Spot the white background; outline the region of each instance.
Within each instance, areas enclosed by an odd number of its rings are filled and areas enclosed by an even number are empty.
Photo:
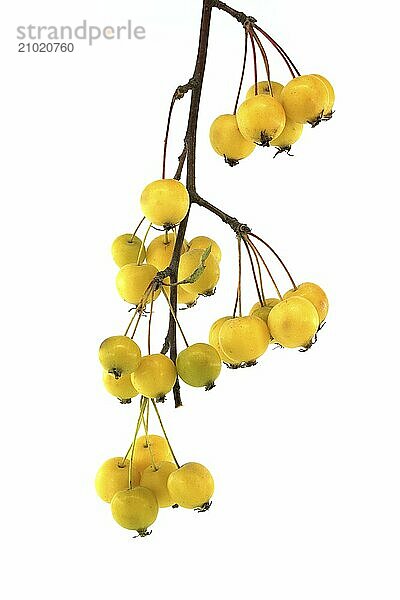
[[[317,346],[309,352],[270,350],[257,367],[236,372],[224,371],[212,393],[184,388],[184,408],[174,411],[171,400],[161,408],[179,460],[204,462],[216,479],[213,509],[202,516],[186,510],[162,510],[149,538],[136,540],[112,520],[109,507],[96,497],[93,486],[94,473],[104,459],[125,452],[133,433],[136,405],[122,406],[103,390],[96,349],[104,337],[123,331],[129,316],[113,285],[116,271],[108,250],[115,235],[131,230],[140,217],[138,199],[143,186],[161,175],[161,153],[167,109],[172,90],[189,78],[195,59],[201,2],[55,1],[38,0],[9,3],[1,19],[2,89],[2,326],[2,507],[0,535],[7,556],[2,583],[5,598],[114,598],[126,596],[170,599],[264,596],[274,600],[398,600],[400,592],[398,573],[400,524],[399,458],[397,240],[398,165],[393,156],[398,142],[397,73],[393,59],[392,16],[384,1],[370,9],[364,4],[250,0],[236,6],[255,16],[283,44],[303,72],[325,74],[337,91],[336,118],[314,130],[306,129],[292,159],[261,150],[232,170],[208,148],[208,127],[215,115],[232,111],[240,70],[243,37],[239,23],[217,11],[213,18],[210,52],[199,124],[198,192],[250,225],[282,253],[299,282],[312,280],[326,288],[332,309]],[[123,24],[129,19],[148,30],[145,41],[99,41],[91,47],[77,41],[74,54],[18,54],[15,27],[30,24]],[[208,233],[223,246],[222,275],[217,295],[180,316],[191,342],[206,341],[209,324],[232,309],[236,273],[235,240],[226,225],[194,206],[188,237]],[[175,110],[168,167],[172,176],[181,147],[188,105],[187,98]],[[158,349],[164,335],[166,314],[160,303],[155,314],[153,348]],[[288,75],[270,48],[273,78],[285,82]],[[244,298],[246,310],[256,299],[249,281]],[[253,83],[248,69],[246,87]]]

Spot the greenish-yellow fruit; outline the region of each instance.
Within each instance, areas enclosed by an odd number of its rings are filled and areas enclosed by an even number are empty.
[[[133,236],[129,233],[118,236],[114,241],[111,248],[113,260],[120,268],[127,264],[133,263],[138,264],[142,264],[146,257],[146,250],[141,240],[137,236]]]
[[[193,283],[181,283],[182,287],[189,292],[197,293],[199,295],[211,295],[214,291],[215,287],[218,282],[220,273],[219,263],[211,252],[204,262],[205,268]],[[184,281],[192,276],[195,271],[201,266],[203,257],[203,250],[199,249],[194,249],[187,252],[181,256],[179,267],[178,276],[179,281]]]
[[[116,522],[122,527],[131,530],[136,530],[140,536],[146,536],[148,527],[153,524],[157,517],[159,509],[157,499],[152,490],[139,486],[132,489],[117,492],[112,499],[111,504],[112,515]]]
[[[137,392],[147,398],[162,398],[172,389],[176,381],[177,373],[174,362],[169,358],[163,354],[154,354],[142,357],[140,364],[131,376],[133,386],[139,391]]]
[[[103,369],[118,379],[122,375],[131,374],[138,366],[141,359],[141,352],[139,346],[130,338],[126,336],[111,336],[103,341],[99,349],[99,359]]]
[[[116,284],[118,292],[123,300],[131,304],[137,305],[151,302],[152,295],[149,291],[149,286],[157,274],[157,268],[150,264],[137,265],[133,264],[128,264],[121,268],[116,278]],[[153,294],[153,299],[157,298],[162,290],[158,289]]]
[[[191,462],[184,465],[171,473],[168,479],[167,484],[170,495],[173,502],[184,508],[190,509],[199,508],[209,502],[214,492],[214,482],[211,474],[206,467],[198,463]]]
[[[138,395],[138,391],[134,387],[131,380],[131,374],[122,374],[119,378],[115,378],[114,374],[103,371],[103,382],[106,389],[110,394],[124,401],[127,401],[134,397]]]
[[[140,485],[152,491],[156,497],[160,508],[172,506],[174,503],[171,498],[167,485],[167,481],[171,473],[177,470],[176,464],[168,461],[162,461],[154,466],[152,465],[148,466],[143,472],[141,478]]]
[[[164,461],[172,462],[173,457],[172,457],[169,446],[165,438],[154,434],[149,434],[138,437],[135,444],[133,463],[137,470],[141,473],[152,464],[153,459],[157,465],[158,464]]]
[[[158,271],[162,271],[168,267],[171,262],[172,257],[175,245],[175,238],[174,234],[168,233],[165,235],[161,235],[153,239],[150,243],[147,249],[147,262],[156,267]],[[182,245],[181,254],[182,254],[188,250],[188,244],[185,240]]]
[[[208,390],[212,388],[221,371],[221,359],[217,351],[212,345],[202,343],[198,343],[190,346],[179,353],[176,364],[179,377],[187,384],[194,387],[206,387]]]
[[[220,247],[216,241],[206,236],[197,236],[190,241],[189,246],[189,250],[198,249],[205,250],[209,247],[211,247],[211,253],[219,263],[222,257],[222,252]]]
[[[270,312],[274,306],[281,301],[277,298],[265,298],[262,306],[260,302],[255,303],[250,311],[250,316],[255,316],[263,320],[268,327],[268,317]]]
[[[109,459],[103,463],[97,472],[95,480],[95,485],[96,491],[99,497],[106,502],[110,503],[115,493],[129,488],[129,484],[130,460],[125,460],[121,457],[115,457]],[[140,479],[140,474],[136,467],[132,464],[131,475],[131,484],[134,486],[139,485]]]

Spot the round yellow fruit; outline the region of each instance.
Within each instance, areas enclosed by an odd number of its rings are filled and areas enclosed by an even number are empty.
[[[242,135],[248,140],[262,146],[269,146],[271,142],[281,134],[284,128],[286,120],[285,112],[281,104],[276,99],[269,95],[264,94],[260,94],[244,101],[239,107],[237,113],[237,120],[239,129]]]
[[[95,485],[96,491],[99,497],[106,502],[110,503],[115,493],[129,488],[129,481],[130,461],[126,460],[123,464],[123,457],[113,457],[104,462],[97,472],[95,480]],[[140,474],[136,467],[133,464],[131,474],[132,475],[131,484],[134,486],[139,485],[140,479]]]
[[[298,123],[309,123],[313,125],[317,124],[322,118],[324,113],[328,106],[329,100],[329,96],[327,88],[322,80],[312,75],[304,75],[292,79],[283,89],[281,95],[281,101],[287,116],[287,118]]]
[[[198,249],[205,250],[209,247],[211,247],[211,253],[218,262],[220,262],[222,257],[222,253],[220,248],[218,244],[212,239],[206,236],[198,236],[194,238],[189,242],[189,250]]]
[[[198,298],[198,295],[196,291],[186,289],[179,285],[178,287],[177,298],[178,304],[184,304],[189,307],[189,306],[193,306],[196,302]]]
[[[159,509],[158,503],[156,497],[152,491],[146,488],[138,486],[134,488],[118,492],[115,494],[111,502],[111,507],[112,515],[116,522],[122,527],[131,530],[136,530],[142,536],[146,535],[147,528],[154,523],[157,517]]]
[[[179,223],[184,219],[188,211],[190,202],[188,192],[185,186],[180,182],[174,179],[157,180],[147,185],[143,191],[140,200],[142,211],[149,221],[155,225],[161,226],[170,227]]]
[[[250,311],[249,316],[255,316],[262,319],[268,326],[268,317],[270,312],[274,306],[280,302],[280,300],[276,298],[268,298],[264,299],[263,307],[260,302],[255,303]]]
[[[117,275],[116,282],[117,289],[122,299],[131,304],[138,305],[144,302],[144,297],[148,290],[149,285],[157,274],[157,268],[150,264],[137,265],[133,264],[128,264],[121,268],[121,269]],[[161,290],[159,289],[154,292],[154,300],[159,296]],[[147,294],[146,303],[151,302],[151,293]]]
[[[296,289],[290,290],[284,294],[284,298],[287,298],[297,296],[305,298],[313,304],[318,313],[320,324],[325,320],[328,313],[329,305],[328,299],[326,294],[322,288],[316,284],[308,282],[300,284]]]
[[[114,375],[107,372],[108,371],[103,371],[103,382],[106,389],[110,394],[122,400],[128,400],[138,395],[138,391],[133,387],[131,379],[131,374],[125,374],[121,375],[117,380]]]
[[[154,354],[142,357],[140,364],[131,376],[133,386],[137,389],[138,393],[147,398],[163,398],[173,387],[177,377],[177,372],[174,362],[169,358],[163,354]]]
[[[147,262],[157,268],[158,271],[162,271],[168,267],[171,261],[175,245],[175,236],[172,234],[167,234],[167,236],[161,235],[153,239],[150,243],[147,249]],[[188,243],[184,241],[181,251],[181,255],[188,250]]]
[[[146,257],[146,250],[140,239],[136,236],[132,237],[132,234],[128,233],[119,236],[114,240],[111,249],[113,260],[120,268],[127,264],[133,263],[138,264],[142,264]]]
[[[111,336],[103,341],[99,349],[99,360],[104,370],[118,378],[124,375],[132,373],[139,365],[141,358],[141,352],[139,346],[130,338],[126,336]]]
[[[226,114],[216,118],[212,124],[210,130],[210,142],[215,152],[221,156],[225,156],[225,161],[231,166],[238,164],[238,162],[251,154],[255,148],[255,144],[245,139],[240,132],[235,115]]]
[[[164,461],[172,462],[173,457],[172,456],[167,441],[162,436],[151,434],[147,436],[144,435],[137,438],[135,445],[133,460],[133,464],[140,473],[144,472],[144,470],[152,464],[152,455],[156,465]]]
[[[298,296],[293,296],[283,300],[272,309],[269,315],[268,324],[273,339],[279,344],[287,348],[309,347],[312,339],[319,327],[319,319],[317,310],[311,302],[305,298]]]
[[[284,86],[280,83],[271,80],[272,94],[276,101],[280,101],[281,92]],[[258,94],[264,94],[271,95],[269,81],[260,81],[257,85],[258,90]],[[255,83],[248,89],[246,96],[246,100],[255,96]]]
[[[199,295],[208,295],[212,294],[219,279],[220,273],[219,263],[211,252],[205,261],[205,268],[201,275],[192,283],[188,283],[182,284],[182,287],[189,292],[196,293]],[[178,275],[179,281],[183,281],[191,276],[201,264],[203,254],[203,250],[199,249],[193,249],[183,254],[180,260]]]
[[[233,318],[230,316],[227,316],[220,318],[215,322],[214,322],[210,329],[209,336],[209,341],[210,345],[214,347],[217,351],[222,361],[226,364],[230,365],[234,365],[235,363],[230,357],[226,355],[222,349],[221,345],[219,341],[219,336],[222,325],[227,321]]]
[[[268,328],[264,321],[254,316],[243,316],[230,319],[223,323],[219,335],[219,342],[224,353],[235,363],[251,363],[264,354],[267,349],[270,342],[270,333]]]
[[[140,485],[152,491],[156,497],[160,508],[172,506],[174,503],[171,498],[167,485],[167,481],[171,473],[177,470],[176,464],[168,461],[162,461],[156,465],[156,469],[152,464],[143,471],[140,482]]]
[[[206,467],[198,463],[191,462],[184,465],[171,473],[168,479],[167,484],[170,495],[173,502],[184,508],[191,509],[202,507],[205,503],[209,502],[214,492],[214,482],[211,474]]]
[[[300,139],[303,129],[303,124],[295,122],[289,119],[286,119],[286,123],[284,129],[280,135],[271,142],[271,146],[277,147],[285,151],[289,151],[294,143]]]
[[[335,99],[335,94],[334,89],[332,85],[329,80],[327,80],[324,76],[317,74],[313,74],[313,76],[321,80],[325,85],[327,89],[328,93],[328,101],[325,107],[324,112],[324,118],[328,119],[332,116]]]
[[[190,346],[179,353],[176,364],[179,377],[187,384],[194,387],[202,387],[211,388],[221,372],[221,359],[216,349],[210,344],[198,343]]]

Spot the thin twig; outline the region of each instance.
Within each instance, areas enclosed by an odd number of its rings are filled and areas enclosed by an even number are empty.
[[[249,29],[250,40],[251,42],[253,55],[254,71],[255,86],[254,87],[255,96],[259,95],[258,94],[258,82],[257,61],[257,56],[254,39],[254,35],[253,30]]]
[[[300,76],[300,72],[295,65],[292,60],[289,56],[279,44],[264,30],[260,27],[254,23],[253,27],[259,31],[263,35],[266,37],[279,53],[287,65],[291,73],[292,77]]]
[[[255,32],[254,29],[251,29],[253,37],[257,44],[260,50],[264,63],[266,71],[269,90],[270,95],[273,97],[273,92],[271,83],[270,70],[269,61],[265,50],[258,36]]]
[[[151,400],[152,404],[156,413],[161,427],[169,448],[172,456],[177,467],[180,468],[180,466],[177,460],[174,452],[171,445],[165,429],[159,412],[156,403],[153,398]]]
[[[256,273],[253,258],[251,253],[249,244],[245,238],[243,238],[243,241],[249,257],[250,262],[257,293],[261,306],[263,306],[264,302],[263,293],[261,292]],[[259,274],[261,285],[262,285],[261,269],[260,271],[259,269]]]
[[[130,239],[130,243],[132,243],[138,231],[143,223],[146,219],[146,217],[143,217],[140,221],[133,233]]]
[[[250,235],[261,242],[262,243],[271,251],[278,260],[284,269],[290,280],[292,284],[294,289],[297,289],[297,286],[291,274],[283,261],[277,253],[267,242],[257,235],[251,232],[250,231],[248,235]]]
[[[260,252],[249,238],[247,238],[248,243],[255,253],[257,253],[269,276],[273,284],[280,299],[282,300],[282,296],[280,292],[276,282],[268,266],[265,261]]]
[[[240,82],[234,109],[233,114],[234,115],[236,115],[237,110],[243,85],[244,78],[247,60],[248,48],[248,40],[249,34],[247,28],[245,31],[245,43],[244,54],[243,63]]]
[[[239,316],[242,317],[242,259],[241,244],[242,240],[241,236],[238,236],[238,285],[237,289],[238,293],[238,300]]]
[[[193,90],[193,78],[187,84],[183,85],[177,87],[172,97],[168,114],[166,130],[164,142],[163,161],[162,178],[165,179],[166,173],[166,166],[167,150],[168,142],[173,110],[175,106],[176,101],[182,99],[188,91]]]
[[[168,295],[164,289],[165,288],[162,288],[162,292],[169,306],[170,312],[170,313],[173,317],[175,322],[178,327],[184,341],[187,347],[189,347],[189,344],[181,326],[178,320],[176,315],[173,310],[173,308],[169,299]]]
[[[154,299],[154,289],[152,289],[151,294],[150,311],[148,327],[148,353],[150,356],[151,352],[151,328],[153,311]]]

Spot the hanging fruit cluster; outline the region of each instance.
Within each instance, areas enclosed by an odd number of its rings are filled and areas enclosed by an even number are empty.
[[[243,66],[239,89],[233,114],[220,115],[213,122],[210,129],[210,142],[217,155],[223,156],[227,164],[234,166],[253,152],[257,146],[267,147],[271,146],[277,149],[274,157],[283,152],[289,153],[293,144],[299,140],[302,134],[304,123],[313,127],[332,118],[335,94],[331,84],[323,75],[301,75],[291,59],[269,34],[249,20],[245,28],[245,49]],[[289,69],[292,79],[285,85],[271,80],[269,62],[265,49],[258,33],[262,34],[278,51]],[[247,92],[245,101],[239,105],[247,60],[249,36],[253,51],[255,82]],[[267,77],[267,81],[258,81],[256,46],[259,48],[264,62]]]
[[[160,508],[178,506],[203,512],[210,508],[215,482],[207,468],[196,462],[178,463],[165,429],[158,406],[172,390],[176,406],[180,405],[179,382],[209,391],[214,387],[223,365],[235,369],[253,366],[271,344],[306,351],[314,344],[328,314],[328,299],[320,285],[308,282],[297,285],[286,265],[274,249],[248,227],[204,200],[197,193],[192,178],[195,143],[183,151],[176,178],[165,178],[166,152],[172,109],[176,100],[192,88],[192,109],[188,129],[195,136],[200,95],[190,83],[177,89],[172,102],[164,145],[163,178],[147,184],[141,195],[140,204],[144,216],[134,232],[117,236],[112,245],[112,256],[119,269],[116,278],[117,291],[133,313],[123,334],[110,336],[101,343],[99,354],[105,389],[123,404],[129,404],[138,396],[138,416],[133,439],[125,455],[109,459],[99,469],[96,478],[96,489],[99,496],[111,505],[111,512],[117,523],[143,537],[157,517]],[[255,28],[268,37],[251,19],[244,22],[246,47],[240,88],[234,115],[219,116],[211,127],[210,137],[214,149],[232,164],[250,154],[257,145],[273,145],[285,151],[297,140],[305,121],[313,125],[332,116],[333,92],[328,81],[320,76],[300,76],[295,69],[292,81],[284,87],[270,80],[268,60]],[[233,311],[209,325],[208,341],[187,339],[178,317],[178,304],[193,309],[199,300],[206,302],[214,295],[220,276],[221,248],[217,242],[204,235],[197,236],[190,241],[184,240],[191,203],[197,203],[216,215],[231,227],[236,234],[238,266],[233,295]],[[151,351],[151,334],[154,323],[154,303],[165,301],[169,311],[168,335],[160,353]],[[256,80],[243,104],[237,108],[244,75],[249,36],[254,50]],[[254,283],[253,307],[243,310],[242,275],[245,267],[244,252]],[[204,49],[204,40],[208,35],[206,14],[214,6],[227,10],[225,3],[204,0],[200,47]],[[260,48],[267,70],[268,81],[257,82],[256,43]],[[273,271],[278,266],[289,279],[288,289],[282,294]],[[142,323],[147,316],[147,347],[142,349],[136,341]],[[149,433],[150,414],[157,418],[163,436]],[[179,181],[185,159],[188,164],[188,182],[186,186]],[[200,51],[195,73],[204,74],[205,58]],[[148,242],[150,232],[159,227],[164,231]],[[179,353],[177,341],[178,328],[184,345]],[[139,238],[139,230],[147,220],[147,228],[143,236]],[[284,53],[289,68],[293,71],[295,66]]]

